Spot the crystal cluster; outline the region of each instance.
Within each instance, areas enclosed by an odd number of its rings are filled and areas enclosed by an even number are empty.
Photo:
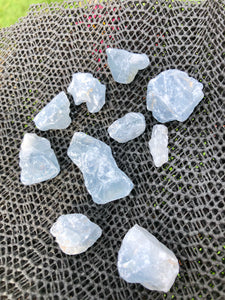
[[[117,265],[120,276],[129,283],[141,283],[146,289],[168,292],[173,284],[179,271],[178,261],[174,253],[170,250],[145,229],[136,224],[128,231],[123,240],[118,255]],[[133,183],[125,173],[119,169],[112,155],[111,148],[106,144],[82,132],[75,132],[67,152],[70,158],[83,174],[85,186],[96,204],[104,204],[128,196],[133,188]],[[202,91],[203,85],[186,73],[175,69],[163,72],[149,81],[147,91],[147,108],[159,122],[163,123],[174,120],[185,121],[193,111],[196,105],[200,102],[204,95]],[[59,164],[48,140],[31,133],[26,133],[23,139],[19,155],[21,171],[21,182],[26,185],[38,183],[55,177],[60,171]],[[92,246],[102,234],[102,229],[82,214],[70,214],[60,216],[50,229],[51,234],[55,237],[60,248],[65,254],[73,255],[82,253]],[[98,113],[105,103],[106,86],[100,83],[92,74],[77,72],[73,76],[67,91],[72,95],[76,105],[85,102],[90,113]],[[138,71],[147,68],[150,62],[145,54],[132,53],[125,50],[108,48],[106,52],[109,66],[113,77],[118,83],[127,84],[133,81]],[[61,92],[36,115],[34,121],[38,129],[45,131],[51,129],[65,129],[71,124],[70,111],[70,103],[65,93]],[[135,112],[129,112],[112,123],[108,129],[109,136],[120,143],[125,143],[140,136],[146,129],[145,115]],[[159,124],[154,126],[149,144],[150,151],[157,168],[168,162],[168,130],[166,126]]]
[[[60,167],[54,152],[51,148],[50,142],[45,138],[40,137],[33,133],[25,133],[21,146],[21,149],[19,154],[21,171],[21,182],[25,185],[29,185],[41,182],[53,178],[58,175],[60,171]]]
[[[166,126],[159,124],[155,125],[153,127],[151,138],[149,142],[149,146],[151,154],[155,163],[156,167],[160,167],[161,166],[168,161],[168,130]]]
[[[59,245],[60,249],[66,254],[72,255],[79,254],[85,251],[94,244],[101,235],[102,231],[100,227],[96,224],[90,221],[86,216],[82,214],[78,214],[74,213],[74,214],[61,215],[57,220],[51,227],[50,232],[55,238],[56,236],[56,241]]]
[[[139,283],[150,290],[154,290],[168,292],[175,280],[179,271],[179,266],[178,261],[173,252],[160,242],[150,233],[145,229],[136,224],[128,231],[123,240],[118,255],[118,261],[117,265],[120,276],[129,283]]]
[[[187,119],[204,96],[202,91],[203,85],[195,79],[191,77],[189,77],[187,73],[175,69],[171,69],[163,72],[154,78],[150,80],[147,89],[147,109],[152,111],[153,115],[159,122],[163,123],[171,121],[176,120],[183,122]]]
[[[119,83],[126,84],[127,84],[131,83],[134,79],[138,71],[146,68],[150,64],[149,59],[146,54],[138,54],[126,51],[126,50],[119,49],[107,48],[106,52],[108,61],[108,64],[114,80]]]
[[[109,146],[99,140],[92,137],[81,132],[76,132],[73,137],[68,150],[68,155],[71,159],[80,169],[83,174],[86,187],[89,193],[91,194],[93,201],[99,204],[102,204],[128,196],[133,187],[133,184],[126,174],[119,169],[112,155],[112,152]]]
[[[145,119],[143,115],[143,114],[140,113],[130,112],[121,118],[117,120],[108,128],[108,132],[111,138],[115,139],[116,141],[120,143],[124,143],[133,139],[134,139],[139,136],[145,131],[146,125]]]
[[[105,85],[101,84],[99,80],[93,77],[93,75],[89,73],[83,73],[79,72],[74,74],[73,75],[72,81],[70,84],[67,90],[73,97],[75,104],[75,105],[79,105],[84,102],[86,102],[87,108],[90,113],[94,113],[99,112],[105,103],[105,95],[106,89]]]
[[[69,115],[70,111],[70,103],[65,93],[61,92],[56,96],[38,113],[34,119],[35,124],[37,128],[43,131],[45,131],[51,129],[63,129],[67,128],[70,124],[71,123],[71,119]]]

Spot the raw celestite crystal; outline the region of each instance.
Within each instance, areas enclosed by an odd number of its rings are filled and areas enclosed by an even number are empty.
[[[108,132],[111,138],[115,139],[116,141],[120,143],[124,143],[130,140],[134,139],[139,136],[145,131],[146,125],[145,119],[143,115],[144,114],[139,113],[131,112],[126,114],[126,115],[112,123],[108,129]]]
[[[149,81],[147,92],[147,109],[153,112],[153,115],[159,122],[164,123],[170,121],[177,120],[182,122],[187,119],[204,96],[202,91],[203,85],[195,79],[191,77],[189,77],[187,73],[175,69],[171,69],[163,72],[158,75],[153,79]]]
[[[125,50],[119,49],[107,48],[106,52],[108,60],[108,64],[113,77],[116,82],[124,84],[127,84],[133,81],[139,69],[140,70],[145,69],[149,64],[150,63],[148,58],[146,54],[140,54],[129,52]]]
[[[20,162],[19,164],[21,168],[21,174],[20,178],[22,183],[25,185],[29,185],[37,183],[53,178],[58,175],[60,171],[60,167],[54,152],[51,148],[50,142],[45,138],[40,137],[33,133],[25,133],[21,146],[21,149],[19,154]]]
[[[128,231],[123,240],[118,256],[118,261],[117,265],[120,276],[129,283],[139,283],[150,290],[154,290],[168,292],[173,284],[179,271],[179,266],[178,261],[174,253],[170,250],[145,229],[136,224]]]
[[[73,97],[74,101],[76,105],[79,105],[85,101],[89,112],[94,113],[98,112],[102,108],[105,103],[105,98],[106,86],[100,83],[98,79],[94,78],[92,74],[88,73],[82,73],[78,72],[78,73],[73,74],[72,82],[70,84],[67,90]]]
[[[75,164],[79,167],[83,174],[87,190],[91,194],[93,201],[99,204],[103,204],[115,200],[122,198],[128,195],[133,188],[133,184],[126,174],[119,169],[112,155],[111,148],[107,145],[99,140],[92,137],[81,132],[76,132],[73,137],[68,150],[68,155]]]
[[[166,126],[159,124],[155,125],[153,127],[151,138],[149,142],[149,146],[151,154],[155,163],[156,167],[160,167],[161,166],[168,161],[168,130]]]
[[[70,111],[70,103],[65,93],[61,92],[53,98],[36,116],[34,119],[35,124],[37,128],[43,131],[45,131],[51,129],[63,129],[67,128],[70,124],[71,123],[71,119],[69,115]]]
[[[102,231],[100,227],[96,224],[90,221],[86,216],[82,214],[78,214],[74,213],[74,214],[61,215],[53,225],[50,230],[50,232],[55,238],[56,236],[56,241],[59,245],[60,249],[66,254],[72,255],[79,254],[85,251],[94,244],[101,235]]]

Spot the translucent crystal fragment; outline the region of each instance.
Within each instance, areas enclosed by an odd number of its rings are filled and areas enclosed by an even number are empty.
[[[105,98],[106,86],[100,83],[99,79],[94,78],[92,74],[88,73],[83,73],[80,72],[73,74],[72,82],[70,84],[67,90],[73,97],[75,104],[75,105],[79,105],[85,101],[89,112],[94,113],[98,112],[102,108],[105,103]]]
[[[81,132],[76,132],[73,137],[68,150],[68,155],[71,159],[80,169],[83,174],[86,187],[88,191],[91,195],[94,202],[102,204],[122,198],[128,195],[133,188],[133,184],[126,174],[119,169],[112,155],[111,148],[107,145],[99,140],[92,137]]]
[[[134,79],[138,71],[147,68],[150,62],[146,54],[140,54],[129,52],[125,50],[121,49],[107,48],[106,52],[108,61],[108,64],[114,80],[119,83],[126,84],[131,83]]]
[[[203,85],[195,79],[191,77],[189,77],[187,73],[175,69],[171,69],[161,73],[151,80],[149,82],[147,90],[147,109],[152,111],[153,115],[159,122],[164,123],[170,121],[177,120],[182,122],[186,120],[191,114],[195,108],[204,96],[202,89],[203,89]]]
[[[53,178],[58,175],[60,171],[60,167],[54,152],[51,148],[50,142],[45,138],[40,137],[33,133],[25,133],[21,146],[21,149],[19,155],[20,160],[19,164],[21,168],[21,174],[20,178],[22,183],[25,185],[29,185],[41,182]]]
[[[145,229],[136,224],[128,231],[123,240],[118,255],[118,261],[117,265],[120,276],[129,283],[139,283],[150,290],[154,290],[168,292],[173,284],[179,271],[179,266],[178,261],[174,253],[170,250]]]
[[[139,113],[131,112],[126,114],[126,115],[112,123],[108,129],[108,132],[111,138],[115,139],[116,141],[120,143],[124,143],[133,139],[134,139],[139,136],[145,131],[146,125],[145,119],[143,115],[144,114]]]
[[[71,123],[71,119],[69,115],[70,111],[70,103],[65,93],[61,92],[53,98],[36,116],[34,119],[35,124],[37,128],[43,131],[44,131],[52,129],[63,129],[67,128],[70,124]]]
[[[159,124],[153,126],[152,134],[149,143],[150,152],[153,158],[156,167],[160,167],[161,166],[168,161],[168,130],[166,126]]]
[[[101,235],[102,231],[100,227],[96,224],[90,221],[85,215],[81,214],[74,213],[74,214],[61,215],[53,225],[50,230],[50,233],[56,238],[56,242],[58,243],[60,248],[65,254],[72,255],[79,254],[86,251],[90,247],[94,244]]]

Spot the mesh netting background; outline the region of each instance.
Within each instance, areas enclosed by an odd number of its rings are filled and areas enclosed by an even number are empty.
[[[0,245],[0,299],[7,299],[136,299],[225,299],[225,262],[224,155],[224,127],[223,123],[225,88],[225,1],[145,1],[133,1],[112,1],[83,5],[79,2],[68,2],[63,4],[37,5],[31,7],[27,16],[11,27],[2,29],[0,33],[0,46],[1,134],[0,138],[1,156]],[[157,123],[146,108],[146,89],[148,81],[162,71],[170,68],[184,70],[204,84],[204,98],[187,121],[183,123],[173,122],[168,123],[169,135],[169,162],[159,169],[154,166],[149,152],[148,145],[153,125]],[[176,254],[180,263],[180,273],[168,294],[149,291],[138,284],[129,284],[119,278],[116,263],[121,241],[128,229],[136,223],[147,229]],[[81,173],[68,157],[66,152],[74,131],[82,131],[103,141],[110,145],[118,166],[134,181],[135,187],[128,197],[102,206],[95,204],[86,190]],[[107,86],[106,104],[100,112],[92,115],[87,113],[86,105],[75,106],[70,95],[72,124],[65,130],[41,132],[35,128],[32,119],[56,94],[67,89],[73,72],[90,72]],[[25,132],[34,132],[49,139],[61,166],[60,176],[40,184],[25,187],[19,182],[20,169],[18,163],[19,148]],[[68,256],[62,253],[48,230],[59,215],[75,212],[83,213],[103,229],[103,236],[85,253],[75,256]],[[133,52],[146,53],[152,62],[147,69],[140,71],[131,85],[122,85],[114,82],[108,68],[105,51],[107,46],[122,48]],[[108,137],[107,128],[115,120],[130,111],[142,112],[146,117],[147,129],[141,137],[124,144],[119,144]]]

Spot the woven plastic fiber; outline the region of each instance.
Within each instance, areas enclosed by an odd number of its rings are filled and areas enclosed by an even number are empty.
[[[0,299],[111,299],[115,300],[196,299],[212,300],[225,299],[225,244],[224,163],[225,139],[223,122],[225,89],[225,1],[140,1],[112,1],[88,4],[72,2],[57,4],[31,6],[28,15],[13,26],[1,30],[0,35],[1,134],[0,138],[1,154],[0,245]],[[171,122],[167,124],[169,132],[169,162],[159,169],[154,166],[148,146],[153,124],[157,123],[146,107],[146,89],[148,81],[162,71],[171,68],[183,70],[204,84],[204,98],[185,123]],[[126,231],[136,223],[147,229],[176,254],[180,264],[180,272],[171,290],[166,294],[148,290],[139,284],[129,284],[120,278],[116,267],[118,251]],[[71,161],[66,153],[74,131],[82,131],[107,143],[111,147],[118,166],[131,178],[135,186],[130,195],[123,199],[103,205],[95,204],[86,190],[81,172]],[[86,105],[75,106],[70,95],[72,123],[68,129],[42,132],[35,128],[32,118],[60,91],[66,91],[74,72],[90,72],[107,86],[106,104],[99,113],[88,115]],[[19,151],[24,132],[34,132],[49,139],[61,166],[61,174],[52,180],[30,186],[20,184]],[[68,256],[62,253],[48,230],[60,215],[75,212],[83,213],[103,229],[103,236],[85,253],[75,256]],[[113,81],[107,62],[105,51],[108,46],[122,48],[130,51],[147,54],[151,62],[148,68],[139,72],[134,81],[128,85],[119,84]],[[142,112],[146,117],[147,129],[143,135],[125,144],[119,144],[108,136],[107,129],[112,122],[130,111]]]

